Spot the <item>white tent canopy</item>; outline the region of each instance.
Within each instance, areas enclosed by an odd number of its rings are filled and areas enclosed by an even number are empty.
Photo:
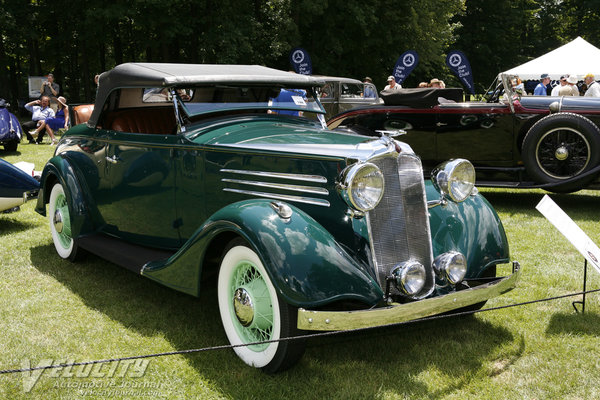
[[[542,73],[548,74],[552,80],[557,80],[563,75],[567,74],[576,75],[579,80],[582,80],[585,75],[589,73],[594,74],[596,79],[600,79],[600,50],[582,38],[578,36],[576,39],[546,54],[521,65],[508,70],[502,73],[505,74],[517,75],[523,80],[539,80]]]

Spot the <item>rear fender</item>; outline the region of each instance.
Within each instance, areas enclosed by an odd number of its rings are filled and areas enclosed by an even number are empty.
[[[316,307],[339,300],[352,300],[371,305],[378,303],[383,297],[383,292],[367,271],[367,267],[351,257],[317,221],[291,204],[292,216],[288,219],[282,218],[276,213],[269,200],[257,199],[238,202],[227,206],[212,215],[195,233],[178,252],[165,263],[150,263],[142,270],[143,274],[164,284],[181,290],[187,283],[187,293],[197,294],[199,290],[199,278],[207,250],[211,246],[225,247],[226,243],[218,243],[222,233],[228,232],[244,238],[261,259],[276,289],[286,302],[297,307]],[[189,282],[196,282],[197,288],[189,287]]]

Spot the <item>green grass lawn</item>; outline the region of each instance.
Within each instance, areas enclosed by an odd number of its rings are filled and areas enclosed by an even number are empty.
[[[0,398],[95,398],[313,399],[600,399],[600,317],[597,294],[589,295],[585,315],[575,314],[569,298],[502,310],[350,334],[310,339],[305,355],[294,369],[272,377],[244,365],[230,349],[148,359],[148,364],[115,365],[107,364],[92,370],[77,366],[70,371],[44,371],[34,386],[32,373],[0,375]],[[216,305],[216,289],[206,286],[199,299],[181,294],[92,256],[77,264],[62,260],[55,253],[46,219],[34,212],[35,202],[29,202],[17,213],[0,215],[1,264],[0,271],[0,370],[37,365],[48,359],[57,362],[82,361],[197,348],[227,344]],[[581,291],[584,258],[534,208],[545,192],[534,190],[520,191],[484,189],[480,190],[497,209],[508,234],[512,257],[523,265],[522,278],[517,289],[487,303],[491,307]],[[571,195],[550,195],[596,242],[600,243],[600,192],[584,191]],[[0,153],[7,161],[33,161],[39,171],[54,149],[47,145],[20,145],[18,153]],[[600,288],[598,272],[589,268],[588,289]]]

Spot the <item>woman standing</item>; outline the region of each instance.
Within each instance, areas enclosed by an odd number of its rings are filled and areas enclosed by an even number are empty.
[[[57,99],[58,103],[58,109],[56,113],[54,118],[49,118],[45,120],[45,128],[52,141],[51,145],[58,143],[54,135],[54,131],[64,128],[67,129],[69,122],[69,111],[66,99],[60,95]]]

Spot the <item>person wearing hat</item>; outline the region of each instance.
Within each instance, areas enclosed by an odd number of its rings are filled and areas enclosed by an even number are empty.
[[[376,98],[376,90],[375,86],[374,86],[371,78],[367,76],[363,80],[364,85],[363,96],[365,98]]]
[[[566,80],[566,85],[561,87],[558,93],[558,96],[579,96],[579,90],[576,84],[577,84],[577,80],[576,75],[569,75]]]
[[[429,87],[432,88],[443,88],[442,85],[442,81],[436,78],[434,78],[430,80]]]
[[[589,73],[585,76],[584,81],[587,86],[587,89],[584,95],[584,96],[589,97],[600,97],[600,84],[599,84],[595,81],[595,77],[593,74]]]
[[[559,93],[560,89],[567,86],[567,78],[570,76],[567,74],[560,77],[559,84],[555,85],[552,89],[551,94],[551,96],[559,96]]]
[[[388,85],[387,84],[384,88],[384,91],[389,90],[398,90],[402,88],[402,86],[396,83],[395,77],[390,75],[387,79]]]
[[[54,135],[54,131],[61,129],[67,129],[69,122],[69,113],[66,99],[62,95],[57,98],[58,105],[58,109],[55,115],[55,117],[46,119],[43,124],[41,128],[45,128],[45,130],[51,138],[51,145],[58,143]],[[38,137],[38,142],[40,142],[43,137],[43,133],[42,131]]]
[[[548,94],[548,85],[550,82],[550,78],[548,74],[542,74],[540,79],[540,83],[535,87],[533,95],[536,96],[547,96]]]

